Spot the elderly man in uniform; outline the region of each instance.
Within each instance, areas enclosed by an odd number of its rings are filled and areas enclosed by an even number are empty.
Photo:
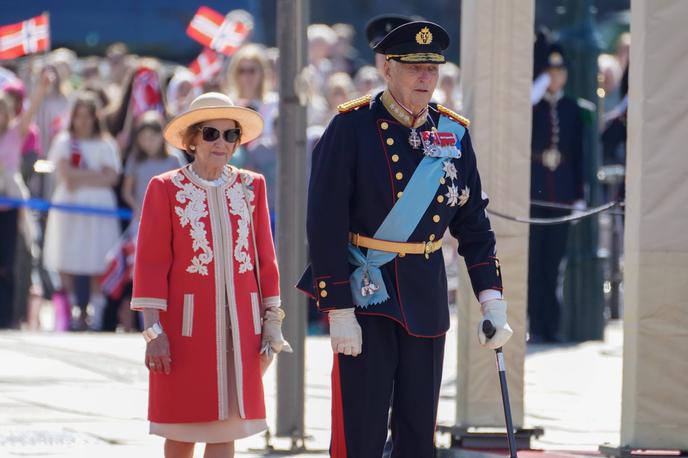
[[[429,104],[449,40],[446,31],[435,23],[416,21],[397,26],[373,48],[385,57],[384,74],[388,89],[373,97],[367,96],[342,105],[314,150],[309,191],[307,230],[311,263],[298,286],[317,300],[319,309],[328,314],[334,360],[332,374],[332,423],[331,456],[337,458],[380,458],[387,435],[388,412],[391,403],[392,457],[427,458],[434,456],[434,432],[441,381],[445,335],[449,327],[447,284],[441,245],[446,229],[460,241],[459,253],[465,258],[473,287],[485,319],[490,320],[498,330],[490,340],[478,329],[480,343],[489,348],[501,347],[511,336],[493,234],[485,210],[488,200],[482,190],[465,118],[439,105]]]

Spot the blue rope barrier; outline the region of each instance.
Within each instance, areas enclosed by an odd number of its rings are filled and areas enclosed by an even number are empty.
[[[113,209],[91,206],[54,203],[41,199],[36,198],[24,199],[12,198],[4,196],[0,196],[0,205],[16,208],[26,208],[42,212],[46,212],[51,209],[58,210],[70,213],[75,213],[117,218],[124,220],[131,220],[133,215],[131,210],[124,208]]]

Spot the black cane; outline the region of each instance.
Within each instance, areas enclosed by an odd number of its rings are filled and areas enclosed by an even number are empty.
[[[502,347],[500,347],[495,350],[500,383],[507,433],[508,443],[510,454],[510,458],[517,458],[517,450],[515,436],[511,414],[507,383],[504,357]],[[486,337],[490,339],[495,335],[496,329],[489,319],[482,322],[482,329]]]

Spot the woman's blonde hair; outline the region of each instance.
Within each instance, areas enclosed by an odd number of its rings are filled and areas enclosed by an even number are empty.
[[[270,82],[268,77],[270,69],[267,57],[267,49],[261,45],[251,43],[243,46],[235,53],[230,62],[225,75],[225,79],[223,85],[223,92],[230,96],[230,98],[235,99],[239,98],[238,75],[239,66],[242,61],[247,60],[256,62],[260,68],[260,74],[261,82],[259,86],[259,99],[262,101],[271,89],[269,86]]]

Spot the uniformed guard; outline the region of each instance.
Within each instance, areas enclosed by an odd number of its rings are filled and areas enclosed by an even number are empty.
[[[465,258],[474,291],[482,305],[483,318],[491,320],[499,331],[489,341],[479,329],[479,341],[490,349],[503,345],[513,333],[507,323],[500,268],[495,249],[495,239],[485,212],[488,200],[482,189],[468,130],[468,120],[442,106],[429,103],[449,40],[446,30],[436,24],[417,20],[395,28],[373,48],[385,57],[384,74],[388,89],[374,96],[366,96],[342,105],[314,150],[308,200],[307,229],[311,262],[298,287],[316,299],[320,310],[328,313],[332,349],[335,353],[332,374],[332,429],[331,456],[338,458],[380,458],[385,443],[390,403],[393,444],[392,457],[428,458],[434,456],[434,432],[441,381],[445,335],[449,327],[447,280],[441,246],[447,228],[460,241],[459,253]]]
[[[388,34],[397,27],[403,24],[413,21],[411,17],[395,14],[385,14],[376,16],[369,20],[365,27],[366,37],[370,48],[374,49],[377,44]],[[383,76],[384,69],[385,55],[378,53],[374,53],[375,66],[381,76]],[[373,93],[376,94],[386,88],[381,85],[373,89]]]
[[[548,48],[547,67],[550,82],[542,100],[533,107],[532,128],[531,195],[531,218],[554,218],[570,214],[570,210],[553,208],[538,205],[543,203],[571,205],[581,209],[585,207],[583,199],[583,121],[577,101],[565,95],[563,91],[567,78],[566,64],[563,51],[557,43]],[[559,301],[556,293],[559,276],[559,268],[567,246],[569,224],[535,225],[530,226],[528,307],[530,342],[554,342],[560,340],[559,331],[561,313]]]

